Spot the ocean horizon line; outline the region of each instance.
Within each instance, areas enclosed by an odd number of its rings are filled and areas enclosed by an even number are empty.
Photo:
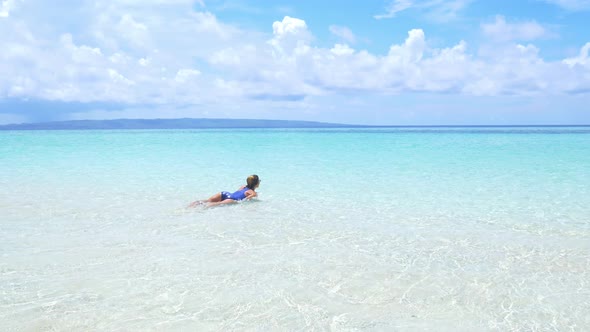
[[[118,119],[98,120],[73,120],[42,122],[18,123],[0,125],[0,130],[121,130],[196,129],[303,129],[357,128],[361,129],[378,128],[537,128],[590,127],[590,124],[431,124],[421,125],[377,124],[358,124],[325,122],[304,120],[251,119],[219,118],[203,118],[137,119],[122,118]]]

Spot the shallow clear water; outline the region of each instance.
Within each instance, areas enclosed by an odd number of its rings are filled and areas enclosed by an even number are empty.
[[[0,330],[36,331],[137,330],[367,330],[376,331],[409,330],[463,331],[512,330],[590,330],[590,127],[538,128],[412,128],[295,130],[34,131],[0,132],[0,273]],[[251,172],[260,175],[259,200],[221,208],[185,209],[190,200],[205,198],[218,191],[237,189]]]

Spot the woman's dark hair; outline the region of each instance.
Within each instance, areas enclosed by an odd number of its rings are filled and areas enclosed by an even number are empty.
[[[260,181],[258,175],[254,175],[256,174],[249,176],[247,179],[247,186],[249,189],[253,189],[258,185]]]

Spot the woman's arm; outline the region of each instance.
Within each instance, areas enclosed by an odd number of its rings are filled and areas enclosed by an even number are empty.
[[[245,193],[246,195],[245,199],[248,200],[253,199],[251,198],[257,197],[257,193],[256,192],[252,190],[249,190]]]

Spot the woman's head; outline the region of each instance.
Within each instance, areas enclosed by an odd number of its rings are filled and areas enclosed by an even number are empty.
[[[254,174],[254,175],[249,176],[247,179],[247,187],[250,189],[254,189],[260,184],[260,180],[258,176]]]

